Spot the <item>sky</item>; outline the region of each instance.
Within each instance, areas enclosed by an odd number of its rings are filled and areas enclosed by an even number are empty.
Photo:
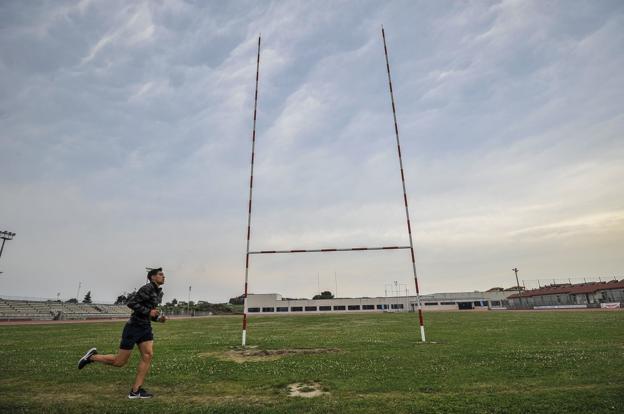
[[[95,301],[107,302],[145,283],[145,266],[162,266],[166,272],[165,300],[190,298],[220,302],[243,292],[255,66],[258,35],[262,34],[251,250],[409,245],[381,34],[383,23],[388,44],[421,293],[469,291],[515,285],[513,267],[518,267],[520,280],[598,276],[624,278],[624,3],[620,1],[231,1],[82,1],[2,1],[0,7],[0,229],[17,233],[0,258],[0,295],[71,298],[90,290]],[[309,298],[320,290],[337,291],[338,296],[384,296],[386,285],[396,281],[415,292],[409,251],[252,256],[249,278],[249,292]]]

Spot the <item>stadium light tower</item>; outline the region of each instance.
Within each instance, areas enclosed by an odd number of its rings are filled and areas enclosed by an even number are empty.
[[[2,243],[0,247],[0,257],[1,257],[4,247],[6,241],[8,240],[12,240],[13,238],[16,234],[11,232],[5,231],[0,231],[0,238],[2,239]]]

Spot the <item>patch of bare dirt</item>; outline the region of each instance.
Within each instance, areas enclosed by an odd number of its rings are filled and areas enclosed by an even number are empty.
[[[203,357],[213,357],[221,360],[225,360],[240,363],[249,362],[270,361],[275,360],[292,355],[299,355],[320,354],[341,352],[336,348],[293,348],[271,349],[260,349],[256,347],[249,347],[245,348],[236,348],[223,352],[211,352],[199,354]]]
[[[322,396],[330,393],[324,390],[321,384],[314,382],[311,383],[294,383],[288,385],[288,396],[293,397],[312,398]]]

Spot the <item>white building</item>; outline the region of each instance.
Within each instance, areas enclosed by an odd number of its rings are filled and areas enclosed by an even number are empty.
[[[269,294],[248,294],[245,312],[252,314],[294,314],[317,313],[378,312],[391,311],[415,311],[417,304],[416,296],[344,298],[324,299],[295,299],[283,298],[280,294],[273,293]],[[420,296],[421,303],[424,309],[435,310],[493,309],[506,307],[507,303],[506,298],[511,292],[495,291],[491,292],[470,292],[429,294]]]

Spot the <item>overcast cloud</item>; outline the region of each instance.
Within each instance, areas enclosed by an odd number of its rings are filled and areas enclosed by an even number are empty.
[[[75,296],[78,282],[98,301],[107,301],[144,283],[144,266],[163,265],[168,276],[165,299],[185,298],[191,284],[194,298],[221,302],[242,292],[257,33],[262,35],[252,250],[408,244],[380,29],[386,27],[421,288],[425,292],[473,290],[514,284],[512,267],[519,266],[521,279],[622,275],[624,228],[624,5],[622,1],[435,1],[280,2],[86,1],[2,1],[0,10],[0,229],[17,232],[0,260],[0,294],[67,298]],[[333,290],[336,271],[339,296],[384,295],[384,285],[396,279],[414,291],[408,252],[348,253],[252,257],[250,292],[279,292],[289,296],[310,297],[317,291],[317,273],[322,288]]]

